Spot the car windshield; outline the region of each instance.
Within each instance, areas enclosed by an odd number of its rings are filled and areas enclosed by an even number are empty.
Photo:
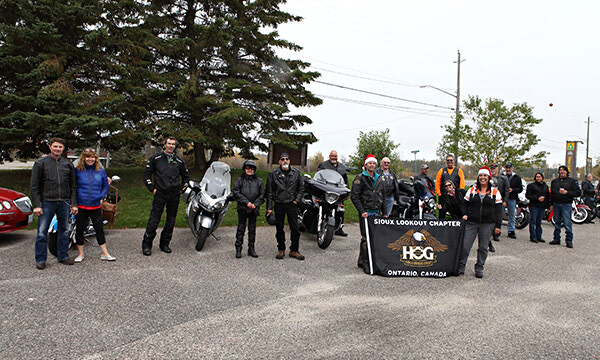
[[[341,175],[337,172],[333,170],[329,169],[325,169],[317,172],[314,176],[314,180],[322,182],[339,186],[345,186],[344,180],[343,179]]]
[[[205,174],[201,182],[201,189],[209,195],[213,195],[220,197],[229,194],[231,178],[229,165],[225,163],[216,161],[218,162],[213,162]]]

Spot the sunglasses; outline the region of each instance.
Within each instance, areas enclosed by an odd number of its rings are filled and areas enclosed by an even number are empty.
[[[254,170],[254,168],[252,167],[246,167],[243,169],[248,170]]]
[[[447,162],[452,162],[455,160],[450,159],[448,160],[445,161]]]
[[[280,161],[287,161],[290,159],[286,157],[282,157],[284,158],[280,158]]]
[[[453,187],[453,185],[452,184],[449,184],[445,185],[445,187]]]

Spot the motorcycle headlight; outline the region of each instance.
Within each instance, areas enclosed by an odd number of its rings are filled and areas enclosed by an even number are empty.
[[[213,201],[212,200],[209,195],[204,192],[201,192],[197,198],[200,205],[208,209],[210,209],[211,206]]]
[[[332,204],[336,203],[339,197],[339,194],[330,192],[327,192],[325,195],[325,199],[327,203]]]
[[[429,208],[433,208],[432,209],[436,207],[436,202],[434,198],[431,198],[427,200],[427,201]]]

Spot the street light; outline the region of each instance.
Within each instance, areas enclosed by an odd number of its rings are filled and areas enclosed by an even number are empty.
[[[410,152],[414,154],[414,159],[415,175],[417,174],[417,166],[416,159],[417,153],[421,150],[414,150]]]

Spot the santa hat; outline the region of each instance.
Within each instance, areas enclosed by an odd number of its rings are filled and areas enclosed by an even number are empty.
[[[478,176],[481,174],[489,175],[488,176],[490,179],[491,177],[491,170],[486,166],[484,166],[479,169]]]
[[[365,158],[363,166],[364,165],[365,165],[369,162],[375,162],[376,166],[377,164],[377,160],[374,155],[371,154],[371,153]]]

